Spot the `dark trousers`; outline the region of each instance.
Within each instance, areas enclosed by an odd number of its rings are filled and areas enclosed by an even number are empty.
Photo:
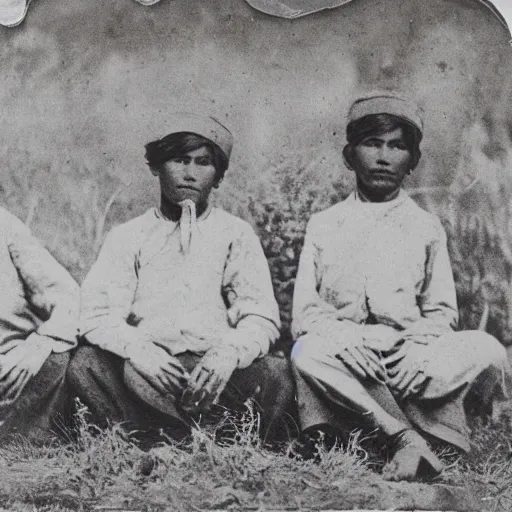
[[[72,390],[88,408],[92,417],[92,421],[102,427],[112,424],[126,423],[143,430],[162,428],[173,437],[179,438],[188,433],[197,418],[192,418],[179,406],[180,394],[163,396],[140,376],[135,384],[128,386],[125,373],[125,361],[114,354],[92,346],[86,345],[77,349],[68,367],[68,381]],[[257,412],[261,415],[261,433],[264,440],[280,439],[294,435],[295,420],[294,415],[295,392],[290,363],[287,359],[274,356],[267,356],[254,362],[250,367],[235,371],[220,398],[219,404],[213,407],[211,412],[205,415],[202,419],[210,423],[219,420],[224,411],[245,411],[244,402],[252,397]],[[177,356],[183,366],[190,372],[201,358],[197,355],[187,352]]]
[[[70,439],[69,427],[72,407],[70,394],[65,381],[66,371],[71,356],[68,352],[58,354],[51,354],[47,359],[38,374],[30,380],[18,399],[11,405],[1,412],[0,417],[2,423],[0,427],[0,446],[14,440],[28,441],[34,444],[40,445],[49,444],[59,438]]]

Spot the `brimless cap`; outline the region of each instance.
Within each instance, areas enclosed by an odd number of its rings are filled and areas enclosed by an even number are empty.
[[[373,93],[362,97],[356,100],[352,105],[348,114],[348,123],[358,120],[368,115],[385,114],[393,115],[401,118],[413,125],[423,132],[423,121],[420,108],[412,101],[402,98],[390,92],[384,93]]]
[[[229,160],[234,141],[232,133],[223,125],[213,117],[184,112],[180,112],[171,114],[168,121],[169,130],[169,134],[181,132],[188,132],[196,134],[206,138],[210,140],[218,146],[219,146]]]

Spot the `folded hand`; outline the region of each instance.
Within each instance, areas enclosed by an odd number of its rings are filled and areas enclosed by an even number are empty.
[[[347,330],[347,335],[344,341],[344,345],[335,357],[345,363],[348,368],[361,378],[368,378],[381,383],[385,382],[386,376],[385,371],[381,363],[379,356],[370,348],[366,345],[363,337],[363,333],[362,329]]]
[[[31,378],[37,374],[52,351],[52,340],[33,332],[26,340],[15,340],[8,342],[0,347],[0,406],[7,405],[16,401]]]
[[[384,360],[388,375],[391,379],[387,382],[391,389],[403,399],[416,395],[422,391],[431,379],[425,372],[428,360],[428,345],[423,343],[418,343],[407,338],[402,345],[391,355]]]
[[[227,345],[226,346],[214,347],[207,351],[191,373],[188,383],[188,386],[183,395],[181,404],[184,409],[191,413],[205,412],[218,400],[225,387],[238,365],[238,353],[234,347]]]
[[[178,359],[163,348],[151,342],[147,342],[139,345],[135,345],[127,347],[127,353],[128,359],[134,369],[159,391],[163,394],[179,394],[186,386],[189,375]]]

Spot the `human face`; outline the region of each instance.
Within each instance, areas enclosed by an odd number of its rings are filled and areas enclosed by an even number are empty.
[[[376,136],[372,136],[362,140],[353,150],[351,163],[356,174],[358,190],[371,201],[385,201],[396,197],[403,182],[411,168],[412,154],[405,144],[402,128],[398,128],[392,131]]]
[[[190,199],[198,205],[204,206],[208,203],[208,199],[212,189],[217,183],[215,166],[213,164],[213,160],[207,147],[203,146],[178,157],[172,158],[163,164],[159,170],[155,172],[159,177],[162,195],[163,199],[175,205],[186,199]]]

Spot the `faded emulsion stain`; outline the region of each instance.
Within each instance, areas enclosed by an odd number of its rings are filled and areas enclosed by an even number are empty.
[[[341,145],[345,111],[352,97],[365,88],[398,88],[416,99],[425,110],[426,126],[423,167],[413,179],[413,185],[451,184],[456,175],[464,142],[484,146],[487,140],[467,140],[473,126],[483,126],[482,139],[493,139],[499,149],[495,158],[503,160],[510,147],[512,54],[508,44],[509,34],[493,13],[475,0],[408,0],[358,0],[341,7],[292,21],[266,16],[240,0],[166,1],[147,9],[126,0],[108,2],[71,0],[67,1],[35,1],[24,24],[15,30],[1,29],[2,88],[1,99],[4,126],[2,146],[30,148],[34,164],[68,151],[76,160],[84,158],[99,171],[112,161],[115,173],[137,179],[142,172],[142,143],[165,132],[167,112],[177,109],[201,109],[212,113],[228,123],[238,137],[231,180],[250,181],[234,174],[240,165],[250,174],[280,153],[297,148],[319,150],[318,143]]]

